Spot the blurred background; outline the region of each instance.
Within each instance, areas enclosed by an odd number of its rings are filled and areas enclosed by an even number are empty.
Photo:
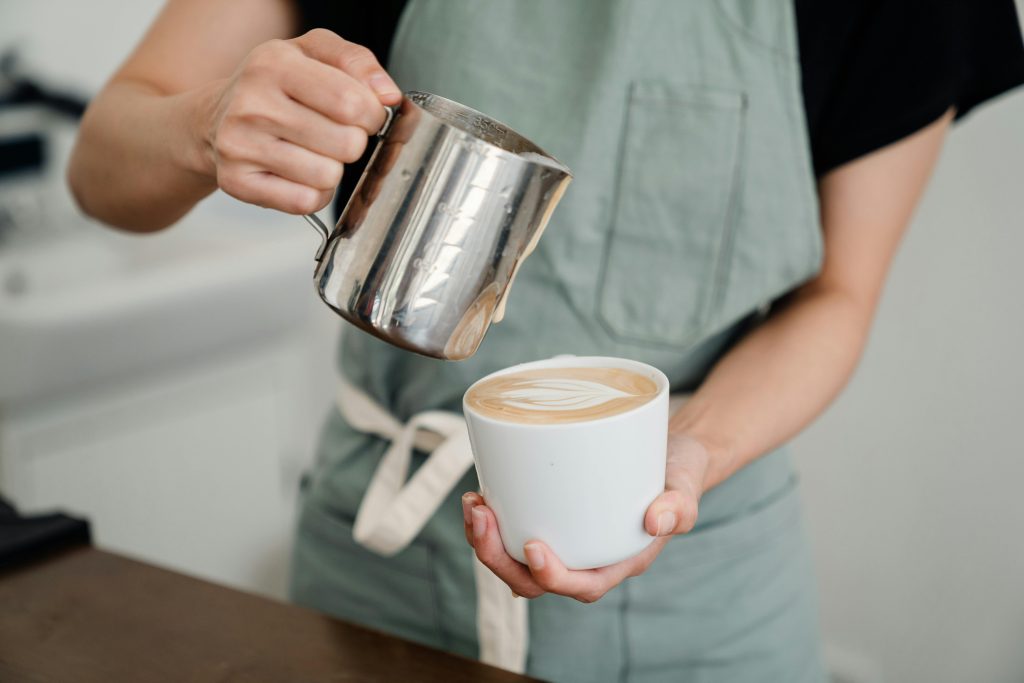
[[[317,238],[301,220],[214,195],[171,231],[152,236],[125,235],[100,227],[77,214],[62,176],[76,128],[75,109],[98,90],[158,12],[160,0],[8,1],[0,4],[0,244],[0,492],[26,512],[61,508],[89,517],[97,545],[240,588],[283,598],[298,478],[310,461],[320,423],[332,400],[337,318],[317,301],[310,284]],[[828,661],[835,683],[1024,681],[1024,495],[1024,440],[1018,427],[1024,411],[1024,302],[1024,91],[1015,92],[957,125],[894,268],[869,347],[854,381],[830,411],[795,442],[819,576]]]

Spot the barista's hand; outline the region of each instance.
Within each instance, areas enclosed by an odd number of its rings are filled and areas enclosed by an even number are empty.
[[[613,565],[589,570],[568,570],[547,546],[539,541],[530,541],[523,547],[529,566],[517,562],[505,552],[499,533],[496,518],[478,493],[466,493],[462,499],[466,537],[482,563],[508,584],[515,595],[531,598],[547,593],[554,593],[574,598],[585,603],[595,602],[626,578],[643,574],[673,535],[685,533],[692,529],[697,519],[697,510],[710,457],[707,449],[699,441],[684,435],[670,435],[666,474],[666,490],[648,508],[644,521],[645,529],[655,539],[644,551],[633,557]]]
[[[383,105],[398,104],[401,92],[368,49],[345,40],[328,30],[316,29],[292,40],[271,40],[253,49],[231,77],[218,83],[200,127],[212,174],[223,191],[243,201],[296,214],[312,213],[329,203],[342,176],[343,164],[359,160],[371,135],[378,131],[387,116]]]

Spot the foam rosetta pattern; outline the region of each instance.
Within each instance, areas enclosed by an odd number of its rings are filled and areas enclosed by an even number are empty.
[[[466,399],[468,405],[482,415],[504,421],[541,424],[573,422],[599,419],[628,411],[653,399],[659,391],[653,380],[638,373],[619,368],[576,367],[572,368],[542,368],[499,375],[480,382],[468,392]]]

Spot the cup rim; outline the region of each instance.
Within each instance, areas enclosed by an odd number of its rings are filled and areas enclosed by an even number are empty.
[[[512,127],[499,120],[463,104],[436,94],[423,91],[411,90],[403,93],[404,99],[439,121],[479,140],[508,156],[525,163],[533,163],[551,167],[572,178],[572,173],[566,165]],[[526,150],[542,158],[533,159],[522,156],[522,152],[516,152],[484,138],[461,123],[458,118],[446,116],[441,112],[428,107],[428,102],[436,102],[447,108],[480,118],[503,129],[530,148]]]
[[[661,370],[644,362],[631,359],[608,356],[587,356],[561,355],[550,358],[525,362],[490,373],[472,383],[464,393],[462,402],[464,414],[472,414],[473,418],[482,422],[496,425],[509,426],[519,429],[538,430],[587,428],[597,424],[605,424],[626,418],[656,403],[664,401],[666,405],[670,389],[670,383],[667,377]],[[649,401],[614,415],[588,420],[547,424],[526,423],[501,420],[486,416],[472,409],[466,402],[466,395],[477,385],[491,378],[524,370],[532,369],[536,367],[610,367],[635,371],[639,370],[656,381],[659,386],[658,394]]]

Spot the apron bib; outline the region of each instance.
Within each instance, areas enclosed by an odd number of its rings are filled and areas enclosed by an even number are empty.
[[[449,364],[400,351],[355,330],[346,330],[342,347],[342,414],[328,422],[316,470],[307,484],[295,553],[293,592],[299,602],[515,670],[524,668],[526,600],[512,600],[501,582],[475,596],[474,585],[494,580],[488,571],[476,571],[462,533],[458,493],[475,488],[461,422],[461,395],[475,379],[508,365],[563,354],[624,356],[663,369],[677,392],[694,389],[716,361],[777,298],[813,275],[820,266],[821,239],[801,96],[793,10],[789,1],[540,0],[412,0],[403,15],[392,51],[391,72],[403,89],[432,91],[492,115],[535,141],[571,167],[576,176],[535,252],[520,270],[504,321],[492,327],[476,356]],[[531,603],[528,671],[561,680],[674,680],[762,680],[775,666],[778,680],[818,680],[812,579],[801,535],[792,470],[783,452],[766,455],[705,496],[697,530],[670,543],[648,574],[625,583],[593,606],[548,595]],[[715,614],[704,638],[695,615],[709,615],[724,596],[743,596]],[[659,642],[656,634],[693,631],[687,644]],[[771,637],[746,625],[771,617],[777,624]],[[766,583],[786,583],[770,595],[750,583],[761,572]],[[439,436],[424,444],[421,427]]]

